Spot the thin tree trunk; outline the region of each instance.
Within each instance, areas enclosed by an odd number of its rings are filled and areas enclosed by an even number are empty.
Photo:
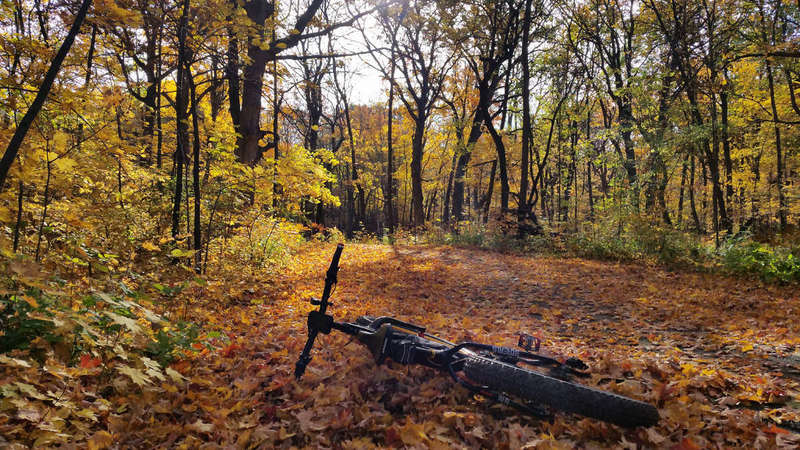
[[[587,185],[589,209],[589,218],[590,222],[594,222],[594,204],[592,180],[592,163],[593,153],[590,153],[588,158],[586,167],[587,173]],[[586,139],[587,143],[591,143],[591,109],[587,111],[586,128]]]
[[[523,105],[521,154],[520,173],[520,182],[518,206],[518,220],[524,220],[531,210],[527,203],[529,156],[531,140],[530,99],[529,93],[530,75],[530,70],[528,58],[528,52],[531,8],[532,0],[525,0],[525,14],[523,22],[522,41],[522,55],[521,59],[522,67],[522,101]]]
[[[193,243],[195,266],[195,272],[201,274],[202,252],[201,206],[200,171],[200,141],[197,105],[196,87],[191,73],[191,69],[187,67],[187,73],[191,91],[191,109],[193,132],[193,186],[194,208]]]
[[[506,214],[509,210],[509,192],[510,192],[507,168],[506,151],[502,138],[495,128],[490,117],[484,117],[484,122],[494,142],[496,148],[501,186],[501,213]]]
[[[488,222],[492,197],[493,197],[493,192],[495,181],[495,177],[497,166],[497,160],[494,160],[491,167],[488,188],[485,201],[483,206],[484,210],[484,223]]]
[[[695,229],[697,232],[704,233],[704,228],[700,223],[696,207],[695,196],[695,159],[694,155],[690,155],[690,177],[689,190],[690,208],[693,220],[695,225]]]
[[[393,131],[394,95],[395,73],[395,58],[394,60],[395,43],[393,38],[390,67],[390,81],[387,116],[387,154],[386,183],[384,194],[385,210],[386,219],[388,227],[390,233],[394,233],[396,225],[396,215],[394,209],[393,198],[394,194],[393,165],[394,156],[393,145]]]
[[[726,204],[729,209],[728,217],[732,216],[732,206],[734,191],[732,177],[733,171],[731,154],[728,117],[729,113],[728,108],[728,101],[729,95],[727,86],[731,85],[728,79],[727,71],[724,71],[723,75],[726,82],[726,86],[722,90],[720,94],[721,106],[722,139],[723,149],[723,157],[726,174]]]
[[[35,261],[40,263],[40,249],[44,225],[46,220],[49,201],[49,193],[52,169],[51,171],[50,149],[49,142],[46,147],[46,179],[43,197],[43,208],[38,230],[37,243],[35,254]]]
[[[458,157],[454,177],[452,197],[452,216],[456,222],[460,221],[464,219],[463,207],[464,197],[464,181],[474,145],[479,139],[482,132],[482,119],[484,112],[480,107],[476,109],[475,113],[467,140],[463,149],[458,149]]]
[[[157,75],[156,98],[156,111],[157,137],[156,160],[156,167],[160,170],[162,167],[163,142],[162,105],[162,89],[161,84],[163,75],[162,72],[162,56],[163,52],[162,41],[162,27],[160,24],[158,32],[158,57],[156,67]],[[160,180],[158,185],[160,189]]]
[[[282,193],[282,189],[278,181],[278,164],[280,157],[280,153],[279,144],[280,140],[279,131],[279,116],[280,108],[278,88],[278,83],[279,79],[278,74],[277,53],[273,60],[273,104],[272,127],[273,141],[272,141],[274,157],[273,174],[273,207],[277,209],[280,194]],[[254,202],[255,188],[254,186],[251,196],[251,206]],[[275,40],[275,31],[273,27],[273,40]]]
[[[775,140],[776,162],[777,166],[776,171],[776,185],[778,193],[779,206],[778,209],[778,216],[781,230],[785,229],[787,225],[787,205],[785,196],[783,183],[784,169],[780,130],[779,125],[779,118],[776,105],[774,87],[774,81],[770,59],[765,58],[766,69],[769,89],[772,117],[774,128]]]
[[[449,224],[451,219],[450,214],[450,201],[452,193],[453,187],[454,176],[456,164],[458,158],[457,153],[459,152],[454,152],[452,159],[451,169],[449,173],[445,196],[444,201],[444,205],[442,217],[442,222],[445,224]]]
[[[679,227],[682,223],[684,199],[685,188],[687,171],[688,167],[688,160],[689,156],[687,155],[684,159],[682,166],[681,179],[679,194],[679,198],[677,214],[677,224]]]
[[[23,213],[23,206],[24,184],[21,178],[18,181],[17,211],[17,213],[14,230],[13,237],[13,252],[16,253],[18,249],[19,241],[21,230],[22,219]]]
[[[175,182],[172,215],[172,237],[176,238],[180,232],[180,210],[183,191],[184,163],[188,139],[188,126],[186,122],[187,94],[188,89],[185,69],[187,57],[186,52],[186,43],[188,23],[189,0],[183,0],[182,11],[179,24],[178,35],[178,54],[176,99],[175,103],[177,124],[177,143],[174,158],[174,178]]]
[[[414,135],[412,141],[412,158],[411,162],[412,192],[412,203],[411,208],[413,225],[417,227],[424,225],[423,197],[422,180],[422,164],[425,126],[426,118],[421,108],[418,112],[418,120],[416,121]]]

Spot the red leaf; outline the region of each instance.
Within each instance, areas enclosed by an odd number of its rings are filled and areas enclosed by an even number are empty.
[[[766,433],[775,434],[789,434],[789,431],[782,428],[777,427],[775,424],[771,424],[769,427],[765,427],[762,431]]]
[[[80,363],[80,367],[88,369],[95,368],[102,364],[102,360],[98,358],[95,358],[88,354],[84,354],[81,358]]]
[[[682,440],[679,444],[672,447],[671,450],[700,450],[700,447],[696,444],[688,437]]]
[[[221,356],[226,357],[234,356],[238,351],[242,348],[241,345],[235,344],[230,344],[222,349],[220,352]]]

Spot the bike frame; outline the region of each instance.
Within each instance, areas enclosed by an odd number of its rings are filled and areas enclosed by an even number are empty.
[[[365,345],[372,353],[377,364],[382,364],[388,358],[402,365],[419,364],[447,373],[457,382],[471,391],[480,394],[489,400],[511,406],[533,415],[541,417],[550,417],[551,413],[543,411],[540,407],[514,402],[502,393],[474,383],[458,374],[465,357],[491,358],[514,365],[520,362],[536,366],[548,366],[558,371],[555,376],[566,378],[573,375],[586,376],[582,371],[587,368],[581,361],[572,358],[563,363],[551,358],[526,351],[472,342],[464,342],[456,344],[427,333],[424,327],[387,316],[375,318],[362,317],[354,323],[335,321],[332,315],[325,313],[330,305],[329,298],[337,281],[338,265],[344,244],[338,244],[326,276],[322,298],[310,301],[320,309],[309,312],[307,321],[308,339],[295,367],[295,378],[300,379],[312,358],[310,353],[318,333],[327,334],[334,330],[353,336]],[[538,339],[522,334],[518,345],[528,351],[535,342],[535,349],[540,348]]]

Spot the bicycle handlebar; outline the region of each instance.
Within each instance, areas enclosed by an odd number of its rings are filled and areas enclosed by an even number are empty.
[[[296,363],[294,372],[295,378],[299,379],[304,373],[307,366],[311,360],[310,352],[317,336],[320,331],[326,334],[330,331],[333,319],[330,315],[325,314],[328,306],[328,300],[332,290],[337,281],[338,267],[344,244],[338,244],[326,274],[324,290],[321,298],[317,303],[312,299],[312,304],[319,305],[319,310],[310,312],[308,319],[308,338],[303,350]]]

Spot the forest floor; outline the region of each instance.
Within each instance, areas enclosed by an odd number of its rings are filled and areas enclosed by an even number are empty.
[[[648,429],[626,429],[572,415],[556,414],[553,422],[536,420],[501,406],[488,406],[432,369],[387,364],[377,368],[367,351],[344,336],[322,336],[315,347],[314,358],[302,380],[294,381],[292,368],[306,338],[305,315],[311,308],[306,299],[320,294],[333,245],[309,245],[279,273],[232,281],[213,281],[183,292],[194,300],[184,313],[208,329],[223,331],[231,340],[171,365],[180,375],[147,386],[115,386],[117,393],[84,432],[91,446],[215,448],[219,445],[240,447],[429,448],[624,448],[795,447],[800,442],[800,295],[794,288],[763,285],[757,281],[590,260],[516,256],[461,248],[348,244],[345,248],[331,312],[338,319],[353,319],[362,314],[394,316],[427,326],[430,331],[452,341],[471,340],[514,347],[520,330],[541,337],[545,351],[566,357],[575,355],[589,364],[593,376],[586,383],[657,405],[661,416],[660,424]]]

